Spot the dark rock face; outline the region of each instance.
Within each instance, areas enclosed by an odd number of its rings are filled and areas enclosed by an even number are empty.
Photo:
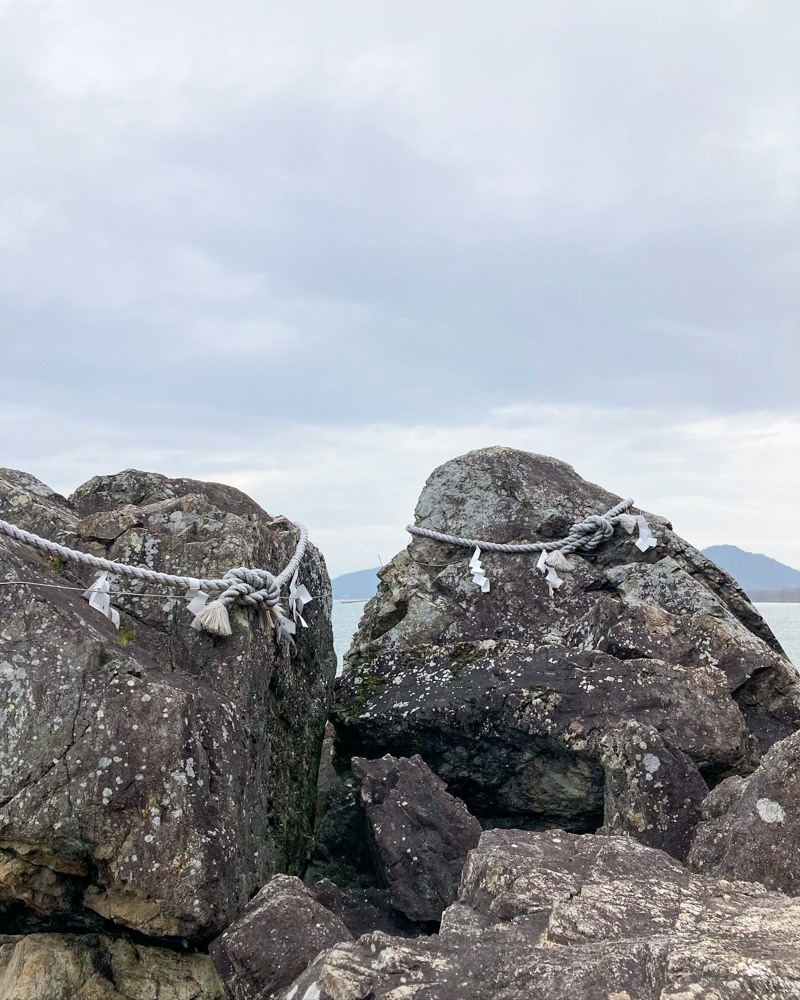
[[[755,772],[747,778],[730,778],[713,790],[703,802],[702,819],[697,828],[689,859],[690,865],[698,871],[723,878],[752,880],[792,895],[800,893],[800,732],[774,745]]]
[[[481,831],[479,822],[470,815],[463,802],[448,793],[444,784],[427,766],[420,756],[398,759],[388,755],[379,760],[352,759],[352,769],[368,821],[378,865],[389,894],[391,904],[410,919],[420,921],[438,921],[444,909],[455,900],[462,869],[468,852],[477,845]]]
[[[751,883],[721,882],[693,875],[666,855],[625,838],[569,835],[560,831],[541,832],[498,830],[483,833],[479,847],[470,854],[464,873],[459,901],[445,911],[440,935],[411,941],[376,932],[322,954],[284,995],[284,999],[355,1000],[366,998],[423,997],[428,1000],[688,1000],[693,997],[718,997],[733,1000],[800,997],[800,903]]]
[[[341,888],[359,891],[366,888],[375,888],[382,885],[369,839],[368,825],[351,774],[339,775],[334,767],[332,727],[328,726],[331,732],[323,742],[317,789],[317,820],[310,860],[305,877],[306,885],[312,885],[321,880],[331,880]]]
[[[225,1000],[225,994],[209,957],[202,954],[181,954],[175,951],[95,934],[69,934],[40,933],[23,936],[0,935],[0,996],[7,1000],[67,1000],[74,997],[83,1000],[152,1000],[156,997],[172,1000]]]
[[[232,614],[234,635],[222,640],[193,630],[183,601],[147,596],[154,587],[126,580],[124,590],[144,595],[114,600],[123,615],[119,632],[75,592],[26,586],[0,587],[0,919],[5,929],[30,928],[31,918],[51,926],[108,928],[109,920],[152,936],[208,940],[223,929],[276,870],[300,870],[312,829],[317,762],[335,666],[330,625],[329,581],[322,557],[310,546],[300,576],[314,596],[296,651],[280,650],[251,614],[237,607]],[[251,564],[280,570],[293,552],[297,531],[286,519],[273,519],[251,500],[230,487],[130,472],[90,481],[68,502],[20,474],[0,476],[7,518],[36,531],[52,525],[75,546],[118,560],[198,576],[218,576],[232,565]],[[71,585],[91,581],[10,542],[0,542],[0,579]]]
[[[708,791],[708,786],[688,756],[665,741],[655,729],[630,721],[623,727],[612,731],[604,740],[605,797],[604,808],[605,823],[598,832],[613,835],[631,835],[640,842],[660,849],[681,860],[685,859],[691,845],[693,832],[700,817],[700,806]]]
[[[679,537],[663,518],[647,515],[660,546],[643,554],[621,528],[593,553],[570,557],[575,565],[552,600],[533,556],[484,552],[482,558],[492,587],[482,594],[467,570],[470,551],[417,537],[382,570],[378,595],[368,604],[336,688],[336,750],[344,766],[351,756],[420,755],[484,824],[596,830],[603,821],[605,736],[630,721],[653,729],[675,751],[685,755],[708,783],[755,768],[761,750],[800,727],[800,684],[769,629],[732,579]],[[502,541],[558,539],[587,514],[608,511],[620,498],[582,479],[567,465],[545,457],[492,447],[450,461],[432,473],[418,502],[416,523],[453,534]],[[676,817],[682,832],[662,831],[664,842],[685,851],[686,809]]]
[[[323,879],[310,886],[310,893],[317,901],[341,919],[355,939],[363,934],[377,930],[400,936],[417,936],[427,930],[426,926],[409,919],[392,907],[387,890],[370,887],[358,889],[343,889],[328,879]]]
[[[211,957],[228,994],[234,1000],[269,1000],[291,984],[322,951],[338,943],[352,940],[351,934],[341,920],[317,901],[298,878],[277,874],[252,900],[241,915],[210,947]]]

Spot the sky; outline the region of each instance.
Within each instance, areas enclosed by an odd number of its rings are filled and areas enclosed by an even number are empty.
[[[0,465],[24,469],[66,494],[91,476],[133,467],[238,485],[269,510],[306,522],[333,575],[384,563],[407,542],[404,529],[427,475],[441,462],[473,448],[499,444],[555,455],[586,477],[667,517],[693,545],[736,544],[800,567],[800,58],[800,8],[795,0],[492,0],[280,2],[269,0],[138,0],[133,4],[72,0],[0,0]]]

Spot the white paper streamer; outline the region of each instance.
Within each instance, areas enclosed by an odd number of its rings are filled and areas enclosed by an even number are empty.
[[[299,623],[302,627],[307,628],[308,626],[302,615],[304,608],[314,598],[304,585],[298,583],[298,570],[295,570],[291,580],[288,601],[290,610],[295,622]],[[279,626],[279,640],[281,636]],[[294,634],[294,628],[291,634]]]
[[[643,515],[638,515],[636,518],[639,536],[635,544],[642,552],[657,546],[657,540],[653,535],[647,522]]]
[[[480,559],[481,553],[480,548],[476,548],[469,562],[469,567],[474,583],[480,588],[483,593],[489,592],[490,588],[490,582],[486,576]]]
[[[556,590],[561,587],[564,581],[559,577],[556,571],[553,567],[547,567],[547,574],[546,578],[548,585],[551,598]]]
[[[119,612],[110,605],[110,588],[107,572],[102,572],[88,589],[83,593],[83,597],[87,599],[90,606],[111,620],[112,624],[118,629],[120,622]]]
[[[546,574],[548,570],[548,567],[546,562],[548,554],[548,552],[543,549],[537,562],[536,567],[539,570],[544,574]]]
[[[209,595],[201,589],[199,580],[190,577],[191,586],[186,592],[186,597],[190,599],[187,605],[187,609],[193,616],[197,616],[205,607],[209,599]],[[203,627],[196,619],[191,622],[191,627],[201,632]]]

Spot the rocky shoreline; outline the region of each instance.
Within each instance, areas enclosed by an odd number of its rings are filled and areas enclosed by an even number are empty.
[[[476,588],[464,548],[416,536],[383,570],[335,684],[329,577],[321,554],[309,546],[300,577],[314,597],[296,644],[278,644],[253,612],[236,608],[233,635],[222,639],[192,630],[183,602],[142,594],[118,598],[120,631],[80,597],[91,578],[1,540],[0,637],[0,1000],[141,1000],[374,1000],[688,1000],[692,997],[800,997],[799,807],[800,681],[769,628],[732,578],[680,537],[664,517],[645,514],[658,545],[643,552],[620,530],[592,552],[575,553],[554,596],[529,555],[482,553],[491,590]],[[197,577],[219,575],[235,564],[279,568],[293,548],[296,529],[230,487],[131,471],[92,479],[67,500],[23,472],[0,471],[0,517],[83,551]],[[557,460],[499,447],[458,457],[432,472],[416,508],[417,526],[492,541],[555,540],[588,514],[601,514],[620,500]]]

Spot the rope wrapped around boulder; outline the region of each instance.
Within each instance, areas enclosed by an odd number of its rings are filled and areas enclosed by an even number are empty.
[[[228,608],[234,603],[257,608],[263,620],[276,625],[279,629],[285,616],[279,606],[281,588],[298,569],[308,544],[308,531],[304,524],[292,522],[300,534],[292,557],[282,571],[275,575],[266,570],[237,567],[228,570],[221,578],[205,579],[160,572],[147,567],[125,564],[70,548],[22,529],[4,520],[0,520],[0,531],[16,541],[62,559],[118,575],[184,589],[201,596],[218,593],[217,597],[207,604],[201,599],[197,607],[198,612],[192,624],[218,635],[231,635]]]
[[[556,571],[568,572],[572,566],[566,557],[571,553],[592,551],[611,538],[617,525],[621,526],[630,534],[638,526],[639,538],[636,544],[643,551],[657,544],[643,515],[634,516],[628,512],[635,502],[627,497],[604,514],[590,514],[572,525],[567,535],[558,540],[520,543],[501,543],[452,535],[416,525],[407,525],[407,531],[412,534],[442,542],[476,550],[469,564],[474,581],[486,593],[490,588],[480,561],[481,551],[494,551],[506,553],[541,553],[537,567],[546,574],[551,593],[563,584]]]

